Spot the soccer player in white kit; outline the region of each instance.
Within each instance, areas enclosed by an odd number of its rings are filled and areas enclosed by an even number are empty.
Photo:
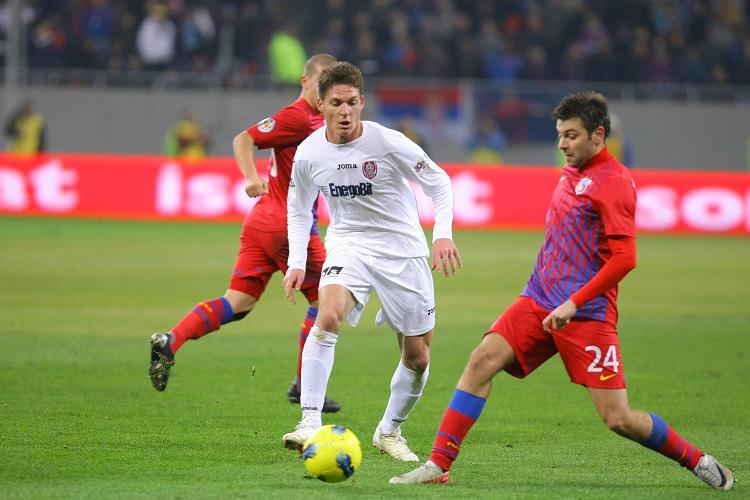
[[[377,324],[385,322],[396,332],[401,358],[391,381],[391,393],[385,412],[374,433],[372,445],[400,461],[419,461],[401,434],[400,427],[420,398],[429,373],[430,344],[435,322],[434,286],[428,263],[429,249],[419,220],[415,197],[408,180],[418,183],[432,200],[435,210],[432,268],[449,276],[462,266],[460,255],[452,240],[452,189],[448,175],[427,156],[422,149],[399,132],[370,121],[360,121],[364,102],[362,74],[356,66],[343,61],[325,68],[319,77],[318,102],[326,123],[299,145],[295,155],[287,203],[289,246],[288,270],[284,279],[284,293],[294,303],[293,289],[299,291],[305,275],[306,251],[313,217],[312,208],[319,192],[323,193],[329,205],[331,220],[325,239],[327,253],[319,286],[319,312],[302,354],[301,406],[303,415],[295,430],[282,437],[286,448],[301,450],[303,443],[322,425],[321,412],[340,328],[345,318],[353,327],[357,323],[373,289],[378,294],[383,308],[377,314]]]

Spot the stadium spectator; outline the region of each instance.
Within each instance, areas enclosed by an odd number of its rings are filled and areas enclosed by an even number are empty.
[[[469,153],[469,161],[480,164],[498,165],[502,163],[502,152],[506,149],[507,140],[505,135],[499,128],[495,120],[491,117],[486,116],[480,119],[476,128],[470,137],[467,146]]]
[[[41,20],[34,28],[30,37],[30,65],[36,68],[51,69],[64,67],[67,61],[66,56],[68,41],[67,35],[63,29],[61,19],[59,15],[55,14]]]
[[[659,416],[630,408],[628,401],[617,332],[617,285],[636,265],[635,226],[635,185],[627,169],[611,156],[605,144],[610,128],[606,99],[593,91],[563,97],[554,112],[560,147],[568,161],[552,198],[546,222],[546,236],[531,276],[519,298],[502,313],[473,352],[440,424],[429,461],[412,471],[390,479],[395,484],[448,482],[450,469],[468,432],[483,410],[494,376],[502,371],[523,379],[559,351],[571,381],[587,388],[594,406],[609,429],[675,461],[714,488],[728,490],[734,486],[733,472],[680,436]]]
[[[35,155],[45,151],[46,147],[46,143],[45,120],[42,114],[34,110],[33,102],[26,99],[15,112],[10,115],[5,124],[5,134],[10,140],[9,150],[11,153],[24,156]]]
[[[414,118],[410,115],[404,115],[397,121],[396,130],[402,133],[410,140],[419,146],[425,153],[429,153],[429,150],[427,142],[423,135],[419,130]]]
[[[203,128],[196,113],[190,110],[186,110],[179,121],[175,125],[168,133],[165,139],[165,154],[169,156],[173,156],[183,160],[194,161],[202,159],[206,157],[211,143],[211,139],[209,135]]]
[[[82,9],[80,22],[81,36],[76,40],[80,45],[79,49],[84,60],[88,62],[87,66],[95,68],[104,68],[110,53],[110,43],[114,26],[113,11],[107,0],[92,0]]]
[[[240,132],[233,141],[235,159],[245,179],[245,192],[252,198],[260,198],[246,218],[242,228],[240,248],[225,296],[199,303],[168,332],[153,334],[149,374],[154,388],[159,391],[165,391],[176,353],[187,340],[196,340],[218,329],[224,324],[242,319],[251,312],[262,295],[273,273],[278,270],[286,272],[288,248],[286,221],[286,203],[294,153],[299,143],[323,123],[316,106],[318,77],[321,69],[336,61],[331,55],[317,54],[307,61],[300,79],[301,91],[299,98],[285,108]],[[299,333],[299,353],[296,378],[287,392],[290,402],[299,404],[300,396],[300,374],[302,350],[317,314],[318,298],[318,286],[325,250],[318,235],[317,226],[312,226],[308,250],[307,277],[301,287],[309,305]],[[261,179],[256,169],[254,151],[256,147],[260,149],[273,148],[268,181]],[[326,412],[337,412],[341,407],[336,401],[325,398],[322,409]]]
[[[274,82],[280,84],[292,84],[297,82],[299,77],[303,70],[306,58],[304,46],[300,39],[295,34],[297,29],[295,24],[290,21],[286,21],[271,37],[268,47],[268,55],[271,77]]]
[[[330,208],[331,221],[326,234],[327,255],[320,283],[320,312],[302,354],[302,417],[295,430],[282,437],[286,448],[301,450],[303,443],[322,425],[321,407],[334,361],[335,348],[343,320],[356,325],[374,288],[383,307],[377,316],[377,324],[385,322],[395,331],[401,356],[391,381],[391,394],[384,414],[375,430],[372,445],[398,460],[419,461],[401,434],[400,427],[418,401],[428,378],[430,345],[435,322],[434,286],[427,259],[429,251],[407,179],[419,183],[435,205],[435,219],[432,267],[447,276],[461,265],[459,253],[452,240],[452,189],[448,175],[416,145],[401,134],[371,121],[360,121],[364,102],[362,72],[350,63],[337,63],[325,69],[320,77],[318,102],[325,120],[325,128],[318,130],[301,144],[295,155],[288,200],[289,268],[284,279],[284,293],[294,303],[294,291],[304,287],[306,258],[310,229],[314,222],[311,210],[321,188]]]
[[[194,59],[201,60],[203,65],[211,66],[209,62],[203,61],[207,58],[213,58],[216,44],[216,24],[207,6],[192,6],[187,8],[185,13],[181,17],[178,27],[178,44],[181,63],[182,68],[195,68]]]
[[[159,3],[150,4],[146,18],[141,22],[136,35],[136,46],[138,50],[138,54],[142,61],[145,69],[150,70],[163,70],[168,68],[174,61],[176,54],[177,29],[172,20],[168,18],[169,10],[167,6]]]

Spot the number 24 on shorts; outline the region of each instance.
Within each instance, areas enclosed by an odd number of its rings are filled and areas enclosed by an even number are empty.
[[[598,373],[603,371],[605,367],[610,369],[612,372],[617,373],[619,368],[619,364],[617,353],[616,345],[609,345],[606,353],[602,362],[602,351],[599,346],[593,345],[589,345],[585,347],[586,352],[594,352],[594,358],[592,362],[588,367],[588,371]]]

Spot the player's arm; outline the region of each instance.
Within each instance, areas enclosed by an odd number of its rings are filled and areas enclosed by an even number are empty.
[[[314,202],[318,195],[318,189],[309,177],[309,163],[304,160],[298,160],[296,155],[293,163],[287,201],[287,226],[289,245],[288,269],[283,281],[285,295],[294,305],[296,301],[293,294],[293,290],[300,291],[305,275],[307,256],[307,250],[313,219],[312,209]]]
[[[419,183],[425,193],[431,198],[434,209],[434,217],[432,263],[431,268],[448,276],[457,272],[462,266],[462,261],[458,250],[452,239],[453,201],[453,193],[450,179],[446,172],[431,160],[418,145],[408,140],[406,151],[405,172],[407,177]]]
[[[544,330],[559,329],[567,325],[578,309],[591,300],[607,291],[619,283],[636,265],[636,237],[629,237],[611,237],[607,240],[612,253],[611,257],[603,267],[596,273],[592,279],[572,295],[569,299],[554,310],[543,320]]]
[[[245,179],[245,191],[249,197],[254,197],[268,193],[268,184],[258,174],[254,158],[255,142],[253,138],[247,130],[243,130],[233,138],[233,150],[236,163],[238,167]]]

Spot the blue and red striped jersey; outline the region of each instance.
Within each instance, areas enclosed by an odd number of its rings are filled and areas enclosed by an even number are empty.
[[[611,237],[635,236],[635,222],[636,190],[630,172],[609,153],[606,147],[579,169],[566,165],[553,195],[546,217],[546,229],[545,238],[530,278],[521,294],[532,298],[541,306],[550,311],[556,308],[594,277],[612,255],[607,239]],[[581,305],[574,317],[617,323],[617,286]]]

